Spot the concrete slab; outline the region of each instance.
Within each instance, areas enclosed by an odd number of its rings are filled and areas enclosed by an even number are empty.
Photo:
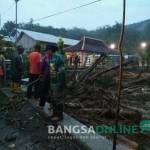
[[[12,98],[16,95],[15,94],[11,92],[9,88],[3,88],[2,87],[1,92],[3,92],[7,97]]]
[[[85,147],[90,150],[112,150],[112,141],[107,139],[103,136],[96,134],[77,134],[73,133],[75,134],[70,135],[76,137],[75,140],[76,138],[78,142]],[[78,121],[70,116],[64,113],[63,116],[64,114],[64,120],[58,123],[59,124],[62,126],[68,126],[66,127],[73,126],[78,126],[80,127],[84,125]],[[44,108],[43,111],[39,111],[46,116],[44,117],[48,117],[52,115],[52,113],[49,109],[49,107],[51,107],[49,103],[46,103]],[[122,145],[117,145],[117,150],[133,150],[131,149],[130,149]],[[30,101],[35,108],[37,106]],[[88,138],[84,139],[86,138],[82,138],[80,137],[84,137],[83,136]],[[88,130],[88,127],[87,128]]]
[[[21,86],[22,92],[26,93],[27,91],[27,85],[29,81],[29,78],[25,78],[21,80]]]
[[[23,93],[26,93],[27,91],[27,86],[23,85],[21,85],[21,89]]]
[[[76,137],[75,140],[76,138],[78,142],[85,147],[90,150],[112,150],[112,141],[107,139],[103,136],[96,134],[77,134],[73,133],[75,134],[70,135]],[[64,114],[64,120],[60,122],[57,123],[61,125],[62,126],[68,126],[66,127],[73,126],[71,127],[75,126],[79,126],[80,127],[84,125],[84,126],[86,126],[75,119],[68,115],[64,113],[63,116]],[[49,110],[50,104],[46,102],[45,107],[40,112],[46,117],[48,117],[52,115],[52,111]],[[117,150],[133,150],[131,149],[130,149],[122,145],[117,145]],[[31,102],[30,100],[30,102],[35,108],[36,106],[36,104]],[[84,138],[80,138],[83,137],[87,137],[86,139]],[[88,130],[88,127],[87,128]]]
[[[80,134],[82,133],[78,134],[74,133],[73,134],[72,136],[79,137],[78,139],[80,140],[78,141],[89,149],[92,150],[112,150],[112,141],[107,139],[103,136],[96,134]],[[68,126],[66,127],[73,126],[80,126],[80,127],[84,125],[68,115],[64,113],[64,119],[61,123],[62,126]],[[117,145],[117,150],[132,150],[122,145]],[[80,138],[81,137],[85,136],[84,137],[86,136],[88,138],[84,139],[86,138]],[[93,139],[90,137],[94,137]],[[88,127],[87,128],[88,130]]]
[[[51,104],[46,102],[44,108],[43,109],[44,113],[48,116],[52,116],[53,112],[51,108],[50,110],[51,106],[52,108]]]

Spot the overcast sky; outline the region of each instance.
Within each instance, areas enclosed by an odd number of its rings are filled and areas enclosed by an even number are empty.
[[[49,18],[35,23],[40,23],[40,24],[45,26],[50,25],[54,27],[63,27],[68,28],[79,27],[87,29],[95,29],[100,26],[109,25],[113,25],[116,21],[119,22],[121,21],[122,7],[122,0],[103,0],[100,2],[98,2],[89,6],[84,7],[74,11],[60,15]],[[31,18],[36,19],[53,14],[54,13],[68,9],[88,3],[95,0],[20,0],[18,4],[18,22],[28,22]],[[150,18],[150,11],[149,13],[150,5],[150,0],[127,0],[127,16],[126,23],[129,24],[140,21],[145,20]],[[15,7],[14,0],[0,0],[0,12],[2,20],[2,24],[8,20],[15,20]]]

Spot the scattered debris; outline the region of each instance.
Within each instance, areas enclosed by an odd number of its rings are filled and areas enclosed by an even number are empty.
[[[82,72],[82,73],[78,75],[78,81],[71,81],[66,85],[69,85],[66,91],[65,102],[65,107],[66,107],[65,111],[73,117],[74,117],[78,120],[87,125],[94,125],[101,124],[112,125],[114,124],[115,116],[116,100],[117,94],[118,72],[119,66],[103,69],[99,68],[98,63],[97,66],[94,65],[89,68],[90,72],[86,70]],[[128,62],[124,63],[124,68],[123,85],[123,89],[121,97],[121,110],[119,118],[119,124],[124,124],[133,125],[137,124],[146,117],[150,116],[150,105],[147,104],[150,98],[150,73],[145,73],[140,70],[135,72],[134,69],[130,70],[130,69],[134,64],[133,60]],[[131,137],[126,137],[130,141]],[[137,139],[133,138],[135,141],[136,144]],[[128,68],[129,64],[131,66]],[[97,67],[96,69],[93,68]],[[133,136],[134,137],[137,135]],[[123,140],[126,141],[128,140]]]

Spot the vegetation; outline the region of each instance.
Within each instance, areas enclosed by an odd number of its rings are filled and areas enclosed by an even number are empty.
[[[150,67],[150,44],[148,44],[148,45],[145,49],[139,48],[138,51],[139,56],[143,67],[146,66],[146,67]]]
[[[6,52],[4,54],[7,59],[10,59],[11,57],[14,44],[10,42],[4,40],[4,38],[1,34],[0,37],[0,51]]]
[[[100,27],[95,30],[87,31],[89,30],[77,28],[70,29],[60,28],[60,29],[50,26],[44,27],[46,26],[41,26],[38,24],[33,24],[33,20],[31,19],[32,20],[28,23],[22,23],[18,24],[18,28],[30,30],[39,32],[53,34],[53,35],[65,37],[79,40],[84,36],[90,36],[96,38],[102,39],[103,40],[108,44],[112,43],[117,43],[119,36],[119,35],[121,28],[120,24],[118,23],[112,26],[108,26]],[[146,20],[148,21],[141,22],[139,23],[126,26],[125,37],[124,43],[123,44],[125,48],[125,51],[130,54],[133,53],[135,53],[138,49],[140,45],[140,42],[145,41],[150,41],[150,20]],[[0,34],[6,35],[10,35],[15,26],[15,23],[11,21],[7,21],[9,22],[6,22],[0,32]]]
[[[4,37],[0,35],[0,47],[1,49],[4,45],[4,41],[2,40],[3,38]]]
[[[8,103],[8,97],[5,95],[0,91],[0,106],[4,105]]]

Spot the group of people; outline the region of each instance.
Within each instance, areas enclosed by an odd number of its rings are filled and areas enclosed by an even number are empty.
[[[68,55],[68,66],[72,66],[72,65],[76,68],[81,65],[79,64],[81,63],[80,60],[80,56],[77,54],[73,55],[72,53],[72,55]]]
[[[45,50],[41,52],[41,46],[39,45],[35,45],[31,53],[29,53],[27,60],[28,63],[27,68],[29,77],[29,81],[27,85],[27,98],[30,99],[35,99],[39,108],[43,110],[44,104],[45,106],[46,101],[50,101],[53,107],[53,114],[52,118],[55,120],[62,120],[63,118],[63,107],[64,109],[63,98],[64,90],[66,85],[65,68],[65,58],[64,53],[60,50],[54,45],[47,44]],[[19,93],[20,89],[22,75],[24,70],[22,54],[23,54],[24,50],[22,47],[17,47],[17,51],[18,53],[13,56],[11,61],[11,90],[14,92]]]

